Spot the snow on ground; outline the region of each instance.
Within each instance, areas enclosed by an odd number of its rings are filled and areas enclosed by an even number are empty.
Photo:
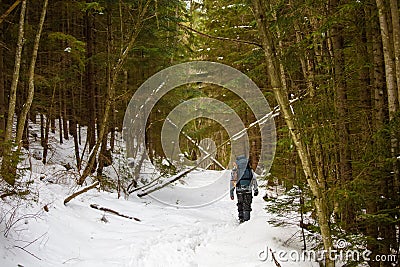
[[[300,251],[300,237],[288,246],[282,244],[300,230],[297,226],[278,228],[266,223],[271,216],[265,211],[264,190],[260,189],[260,195],[253,199],[251,220],[239,225],[237,221],[236,201],[231,201],[228,195],[206,206],[194,208],[180,208],[163,204],[149,197],[141,198],[131,195],[129,199],[118,199],[115,193],[92,190],[74,199],[65,206],[63,202],[64,198],[71,193],[75,177],[68,177],[64,167],[56,162],[66,161],[73,163],[73,145],[68,142],[62,145],[53,145],[64,151],[54,156],[54,161],[44,166],[38,161],[32,158],[34,169],[30,176],[35,181],[32,188],[37,195],[37,201],[20,207],[16,218],[22,218],[14,225],[7,238],[0,234],[0,267],[21,266],[86,266],[107,267],[114,266],[274,266],[270,252],[267,261],[261,261],[268,249],[290,251]],[[90,208],[91,203],[115,210],[126,215],[139,218],[139,222]],[[206,178],[214,181],[222,174],[214,171],[204,171],[204,176],[200,176],[198,171],[192,176],[204,184]],[[290,261],[281,262],[282,266],[318,266],[310,261],[296,262]],[[2,214],[12,210],[7,201],[2,203]],[[0,231],[4,233],[5,223],[1,222]],[[33,214],[23,219],[21,214]],[[48,212],[43,209],[46,204]],[[199,197],[194,194],[193,199]]]
[[[49,184],[42,187],[42,196],[36,209],[47,204],[50,210],[42,213],[37,218],[24,220],[16,227],[7,240],[1,237],[0,266],[64,266],[236,266],[275,266],[269,259],[264,262],[259,260],[260,253],[267,246],[273,249],[281,249],[290,250],[295,248],[283,247],[280,244],[291,236],[298,229],[294,228],[275,228],[267,223],[268,215],[263,208],[264,204],[260,195],[254,199],[252,217],[251,221],[238,225],[236,218],[236,204],[227,197],[208,206],[191,209],[182,209],[165,205],[150,199],[141,199],[134,197],[128,200],[118,199],[115,194],[93,191],[81,196],[64,206],[63,200],[67,192],[58,184]],[[96,204],[113,209],[123,214],[140,218],[139,222],[89,208],[89,204]],[[312,266],[311,263],[286,262],[283,266]],[[16,247],[16,245],[23,247],[39,259]],[[104,214],[107,223],[101,220]]]

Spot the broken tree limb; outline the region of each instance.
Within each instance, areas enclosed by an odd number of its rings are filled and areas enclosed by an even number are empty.
[[[78,196],[98,186],[100,183],[101,182],[97,181],[92,184],[83,188],[80,190],[74,193],[67,197],[64,201],[64,205],[65,205],[73,199]]]
[[[141,190],[145,191],[152,187],[156,186],[156,182],[160,180],[160,179],[164,177],[161,175],[159,176],[155,179],[150,182],[139,187],[137,187],[131,190],[128,189],[128,193],[131,194],[137,191]]]
[[[131,219],[135,220],[140,222],[141,220],[135,217],[133,217],[126,215],[120,213],[116,211],[109,208],[98,206],[100,205],[94,204],[90,204],[90,206],[91,208],[107,212],[124,218]]]
[[[184,132],[182,130],[182,135],[194,145],[202,152],[206,154],[207,155],[209,154],[207,150],[200,145],[195,142],[196,141]],[[218,161],[213,157],[211,155],[211,160],[221,168],[224,170],[226,169],[223,165],[223,164]],[[168,122],[177,129],[178,129],[178,126],[174,123],[167,117],[166,119],[167,121]]]
[[[194,170],[198,168],[198,166],[211,156],[211,154],[209,154],[207,155],[193,167],[179,174],[174,178],[161,185],[160,185],[142,193],[138,193],[137,195],[138,197],[142,197],[147,195],[151,193],[159,190],[176,181],[185,176]],[[159,176],[157,179],[160,178]]]

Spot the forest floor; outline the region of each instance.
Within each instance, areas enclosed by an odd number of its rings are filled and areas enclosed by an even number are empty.
[[[275,255],[283,266],[318,266],[317,262],[305,261],[295,261],[293,254],[301,253],[301,242],[299,226],[295,223],[284,227],[275,227],[267,222],[275,215],[267,213],[263,197],[267,192],[261,187],[259,196],[253,198],[251,221],[240,224],[237,221],[236,198],[233,202],[228,194],[218,201],[204,207],[192,208],[180,208],[163,204],[149,197],[139,198],[133,193],[128,199],[118,198],[116,193],[92,190],[74,199],[66,205],[62,204],[65,197],[78,188],[74,184],[74,179],[65,175],[65,162],[73,162],[73,144],[70,140],[61,145],[53,140],[54,151],[48,164],[44,165],[33,157],[28,160],[34,171],[25,173],[25,177],[34,181],[31,189],[35,196],[34,201],[7,200],[2,203],[1,210],[0,263],[1,267],[22,266],[97,266],[258,266],[275,266],[269,249],[275,250]],[[91,208],[91,203],[117,211],[122,214],[141,219],[138,221]],[[204,174],[211,178],[219,172],[205,170]]]

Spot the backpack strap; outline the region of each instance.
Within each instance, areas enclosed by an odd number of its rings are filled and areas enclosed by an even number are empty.
[[[236,163],[237,162],[233,162],[232,174],[232,178],[231,180],[233,184],[234,189],[235,188],[237,184],[238,180],[238,167]]]

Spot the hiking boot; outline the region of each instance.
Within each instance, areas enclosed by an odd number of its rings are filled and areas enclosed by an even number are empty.
[[[250,220],[250,211],[244,211],[243,213],[243,217],[244,221],[246,221]]]

